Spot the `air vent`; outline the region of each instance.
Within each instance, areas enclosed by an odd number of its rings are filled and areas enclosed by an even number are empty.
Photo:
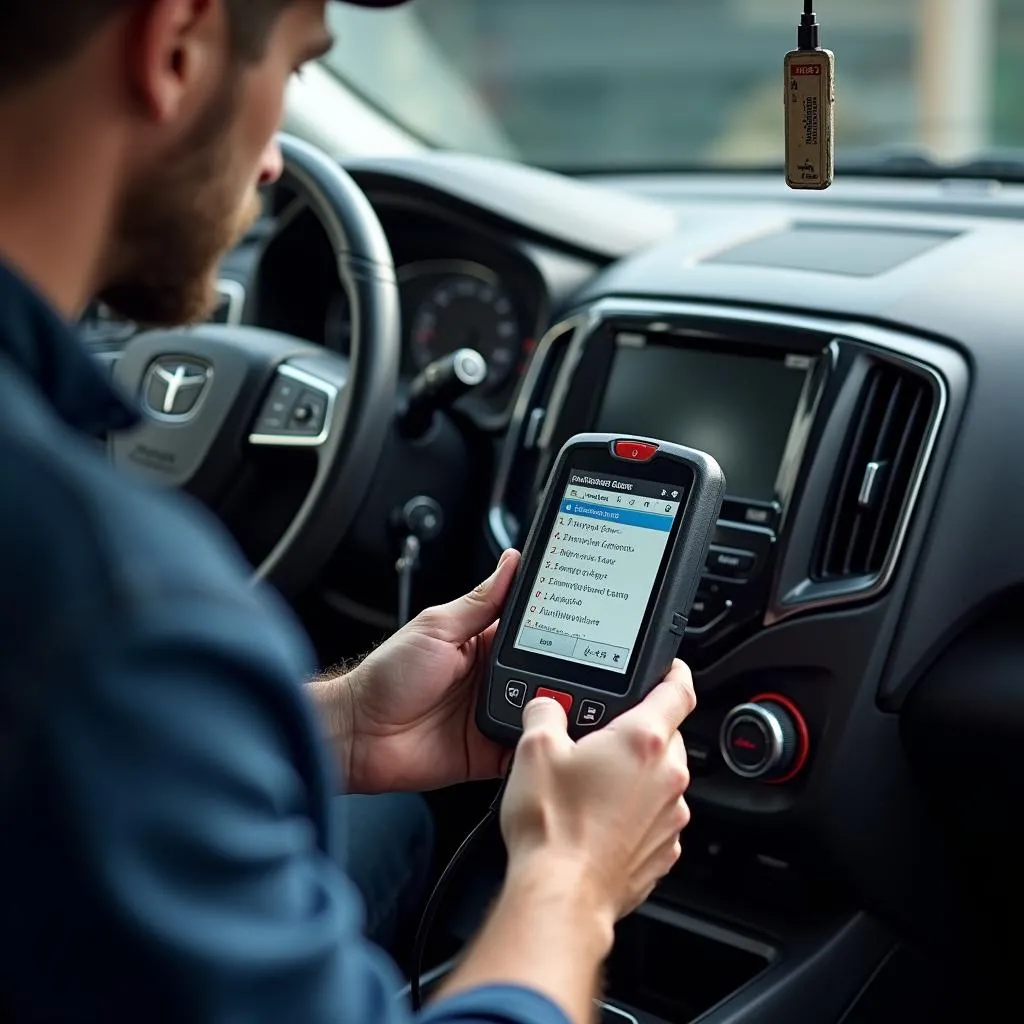
[[[863,579],[868,586],[885,571],[902,526],[934,412],[935,392],[929,379],[913,371],[885,363],[877,363],[867,375],[837,487],[825,519],[826,525],[813,575],[818,582]]]
[[[571,343],[582,329],[581,321],[574,319],[555,326],[543,339],[529,366],[515,410],[513,426],[499,466],[489,519],[492,535],[500,547],[511,547],[525,539],[524,525],[531,520],[536,503],[535,485],[541,474],[541,460],[543,453],[539,446],[546,424],[546,410],[552,405],[552,395]]]

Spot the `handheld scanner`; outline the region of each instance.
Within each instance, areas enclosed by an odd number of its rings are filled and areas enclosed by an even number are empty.
[[[714,459],[702,452],[650,438],[631,438],[605,434],[580,434],[568,440],[557,457],[524,548],[522,561],[493,646],[489,676],[478,698],[477,722],[484,735],[512,747],[521,733],[522,709],[533,698],[547,695],[563,704],[574,739],[603,725],[640,701],[666,674],[682,640],[724,494],[724,475]]]

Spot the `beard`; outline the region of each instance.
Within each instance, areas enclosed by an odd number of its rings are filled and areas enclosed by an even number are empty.
[[[230,72],[221,92],[197,124],[156,168],[140,176],[127,190],[118,208],[106,265],[109,269],[97,298],[125,319],[148,326],[172,326],[204,321],[217,306],[216,277],[221,258],[241,240],[262,211],[251,168],[239,167],[232,129],[238,106],[238,86]]]

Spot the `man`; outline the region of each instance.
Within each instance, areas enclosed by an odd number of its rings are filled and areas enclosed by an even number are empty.
[[[505,756],[474,729],[471,707],[498,615],[518,563],[511,551],[472,595],[426,612],[348,674],[304,685],[313,668],[303,636],[271,594],[248,585],[248,568],[199,508],[114,473],[89,435],[130,425],[137,414],[112,392],[67,327],[95,294],[132,319],[170,324],[202,316],[209,305],[214,267],[251,217],[256,187],[280,173],[274,142],[288,76],[327,45],[321,0],[4,0],[0,10],[0,843],[0,1015],[12,1021],[373,1022],[404,1020],[396,970],[362,935],[358,899],[332,860],[328,806],[337,774],[350,792],[417,791],[501,774]],[[579,744],[569,741],[562,709],[550,700],[531,703],[501,812],[508,874],[486,924],[426,1017],[439,1021],[538,1022],[588,1019],[615,920],[639,904],[678,858],[688,771],[678,726],[694,704],[689,673],[679,664],[641,706]]]

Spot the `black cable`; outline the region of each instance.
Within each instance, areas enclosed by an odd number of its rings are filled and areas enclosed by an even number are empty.
[[[414,942],[410,986],[410,998],[413,1011],[418,1012],[422,1007],[422,997],[421,982],[426,946],[436,915],[460,861],[476,840],[499,815],[501,802],[512,766],[510,761],[508,770],[495,795],[486,814],[468,834],[453,855],[438,879],[424,908],[417,930]]]
[[[813,0],[805,0],[797,37],[797,49],[802,50],[814,50],[820,48],[820,27],[816,19]]]
[[[404,541],[401,554],[395,566],[398,576],[398,626],[402,627],[412,620],[413,576],[419,564],[421,545],[419,538],[411,534]]]

